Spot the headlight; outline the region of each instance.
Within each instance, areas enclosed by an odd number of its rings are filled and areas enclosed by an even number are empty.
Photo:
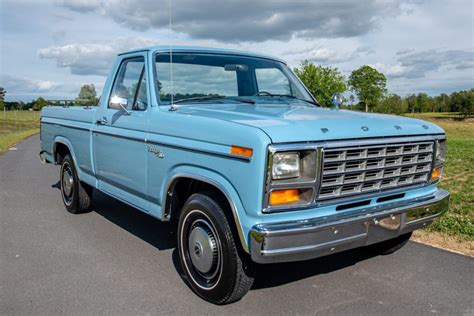
[[[272,179],[277,180],[283,179],[298,178],[300,175],[300,157],[298,152],[280,152],[282,153],[277,153],[273,156],[272,175]]]
[[[435,166],[438,166],[444,164],[446,156],[446,140],[438,140],[436,143],[435,163]]]

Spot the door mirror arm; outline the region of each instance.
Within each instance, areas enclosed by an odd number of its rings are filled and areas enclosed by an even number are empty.
[[[128,101],[126,98],[123,98],[115,96],[110,99],[110,104],[111,106],[116,108],[119,107],[123,110],[125,116],[126,114],[127,116],[132,114],[132,112],[131,112],[127,109]]]

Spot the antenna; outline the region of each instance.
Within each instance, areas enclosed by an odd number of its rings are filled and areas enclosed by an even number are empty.
[[[172,47],[172,43],[171,39],[172,35],[172,18],[171,1],[173,0],[168,0],[169,25],[169,40],[170,64],[170,91],[171,95],[170,106],[170,111],[174,111],[176,110],[176,106],[174,103],[174,99],[173,78],[173,66]]]

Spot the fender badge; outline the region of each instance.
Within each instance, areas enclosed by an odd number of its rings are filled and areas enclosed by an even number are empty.
[[[395,129],[397,130],[401,130],[402,129],[401,126],[397,125],[394,125]]]
[[[423,125],[421,126],[425,129],[426,129],[430,128],[426,125]]]
[[[327,133],[328,131],[328,129],[326,128],[321,128],[321,130],[323,133]]]
[[[150,146],[148,146],[148,152],[152,153],[158,158],[163,159],[165,157],[164,153],[157,148]]]
[[[360,128],[364,131],[368,131],[370,129],[368,127],[364,126],[363,126]]]

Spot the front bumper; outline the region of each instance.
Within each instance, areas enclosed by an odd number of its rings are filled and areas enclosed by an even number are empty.
[[[367,208],[352,214],[339,214],[327,217],[309,219],[301,221],[297,221],[263,224],[255,225],[250,232],[250,252],[253,261],[260,263],[269,263],[305,260],[322,256],[387,240],[423,227],[427,226],[449,208],[449,192],[439,188],[435,193],[414,199],[396,202]]]

